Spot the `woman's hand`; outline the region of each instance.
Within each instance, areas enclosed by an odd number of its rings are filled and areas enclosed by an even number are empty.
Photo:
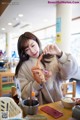
[[[43,82],[46,82],[45,77],[43,70],[36,67],[37,68],[32,69],[34,79],[40,84]]]
[[[80,98],[72,98],[73,101],[75,101],[76,105],[80,105]]]
[[[43,82],[47,82],[45,81],[47,80],[51,77],[52,73],[51,71],[47,71],[47,70],[40,69],[36,67],[35,69],[32,69],[34,79],[40,84]]]
[[[50,44],[52,45],[48,45],[44,48],[43,53],[45,54],[58,55],[56,56],[61,57],[62,53],[62,52],[58,47],[56,44]]]
[[[52,72],[50,71],[44,70],[45,79],[47,80],[52,76]]]

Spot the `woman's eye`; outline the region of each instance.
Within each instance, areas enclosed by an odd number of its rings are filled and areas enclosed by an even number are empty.
[[[32,45],[33,48],[35,45]]]
[[[30,49],[26,49],[25,52],[26,52]]]

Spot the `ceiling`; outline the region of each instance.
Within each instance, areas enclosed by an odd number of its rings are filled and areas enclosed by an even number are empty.
[[[8,3],[8,4],[4,4],[5,2],[5,0],[2,0],[0,2],[0,17],[10,2],[12,1],[10,0],[6,0],[6,3]]]
[[[38,29],[43,28],[43,27],[51,25],[55,23],[55,14],[56,16],[55,9],[56,9],[55,4],[53,8],[53,4],[48,4],[48,0],[12,0],[3,13],[0,17],[0,31],[1,33],[1,28],[5,28],[7,30],[3,31],[6,32],[15,31],[19,29],[20,30],[24,29],[32,31],[34,31]],[[18,14],[23,14],[23,17],[18,17]],[[8,23],[11,22],[12,24],[12,26],[9,26]]]
[[[10,4],[9,4],[8,0],[0,0],[3,1],[0,4],[1,6],[3,3],[3,7],[4,5],[6,6],[2,13],[1,14],[0,19],[0,33],[5,32],[17,32],[21,30],[26,31],[35,31],[42,28],[53,25],[54,23],[55,25],[56,19],[56,5],[50,4],[49,5],[48,0],[10,0],[9,1],[11,1]],[[72,17],[76,17],[80,16],[80,4],[76,4],[78,5],[73,5],[73,13]],[[22,14],[23,14],[23,17],[20,17],[17,15]],[[4,28],[6,29],[3,32],[1,29]],[[8,23],[12,23],[12,25],[8,25]]]

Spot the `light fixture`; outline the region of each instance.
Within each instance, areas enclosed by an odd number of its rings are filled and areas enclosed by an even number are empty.
[[[7,24],[11,26],[13,24],[10,22]]]
[[[20,14],[17,16],[22,17],[23,17],[23,14]]]
[[[2,28],[3,32],[5,29],[6,28]]]

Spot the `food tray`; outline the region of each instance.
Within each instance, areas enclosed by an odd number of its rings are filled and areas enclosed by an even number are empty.
[[[8,97],[0,97],[0,120],[7,120],[9,117],[10,119],[17,118],[22,118],[22,110],[20,108],[15,102],[12,98]]]

